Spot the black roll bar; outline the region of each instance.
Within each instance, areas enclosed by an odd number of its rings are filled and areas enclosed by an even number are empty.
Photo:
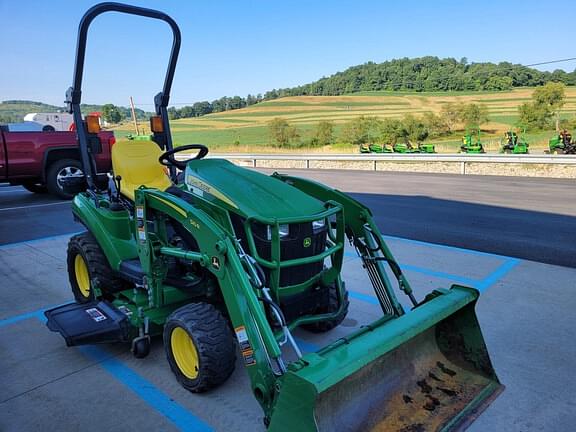
[[[67,111],[73,115],[79,144],[83,169],[89,189],[93,190],[97,188],[94,181],[95,163],[89,147],[89,140],[87,128],[82,119],[80,107],[82,91],[82,85],[88,29],[94,18],[106,12],[116,12],[146,17],[163,21],[170,25],[173,35],[173,42],[165,78],[163,90],[154,97],[155,110],[157,115],[161,116],[166,138],[166,150],[173,150],[173,145],[168,121],[167,108],[181,42],[181,35],[179,27],[171,17],[160,11],[125,4],[110,2],[106,2],[95,5],[86,12],[82,18],[79,25],[73,81],[73,85],[66,91],[66,99]]]

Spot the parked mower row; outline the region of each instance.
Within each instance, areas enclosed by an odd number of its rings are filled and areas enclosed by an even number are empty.
[[[408,143],[396,143],[392,145],[384,144],[369,144],[360,146],[360,153],[400,153],[404,154],[419,153],[436,153],[434,144],[430,143],[418,143],[416,147]],[[529,153],[529,144],[523,134],[518,134],[516,131],[508,130],[500,141],[500,148],[499,153],[520,155]],[[573,141],[572,136],[566,129],[559,133],[549,140],[549,149],[544,153],[553,154],[576,154],[576,141]],[[460,147],[460,153],[473,154],[487,153],[481,140],[479,127],[472,130],[469,130],[462,138],[462,143]]]

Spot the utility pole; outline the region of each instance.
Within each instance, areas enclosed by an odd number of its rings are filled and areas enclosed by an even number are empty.
[[[132,118],[133,120],[136,133],[136,135],[140,135],[139,129],[136,117],[134,105],[132,96],[130,96],[130,102]]]

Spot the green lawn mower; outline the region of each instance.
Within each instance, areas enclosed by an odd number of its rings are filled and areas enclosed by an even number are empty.
[[[104,3],[90,8],[80,22],[73,86],[67,91],[67,109],[74,115],[85,176],[84,181],[65,183],[68,190],[77,192],[72,205],[73,215],[87,230],[69,239],[67,258],[69,278],[75,302],[46,311],[48,328],[63,335],[68,346],[101,343],[126,343],[138,359],[147,356],[153,338],[162,337],[169,367],[183,387],[197,394],[215,388],[232,374],[238,354],[250,379],[252,393],[262,408],[265,427],[272,431],[397,430],[448,431],[471,422],[503,388],[494,372],[474,310],[480,292],[475,289],[454,284],[450,289],[439,288],[416,300],[409,281],[387,246],[368,208],[342,192],[306,179],[276,173],[270,176],[218,159],[205,159],[209,149],[199,143],[173,148],[167,109],[181,38],[177,24],[163,12],[115,3]],[[92,19],[109,10],[162,20],[170,25],[174,38],[163,89],[154,99],[156,113],[150,121],[153,140],[118,141],[112,148],[113,171],[107,190],[97,188],[92,154],[98,149],[97,122],[81,115],[81,90],[87,33]],[[365,268],[382,312],[379,319],[312,353],[303,353],[292,332],[298,327],[315,333],[329,331],[343,322],[349,307],[349,296],[341,274],[346,241],[356,250]],[[402,305],[395,293],[404,293],[408,307]]]
[[[485,151],[480,138],[480,130],[478,127],[475,134],[469,130],[467,133],[462,139],[462,143],[463,143],[460,147],[460,153],[475,154],[485,153]]]
[[[388,146],[389,145],[372,143],[373,144],[366,145],[364,144],[360,146],[360,153],[391,153],[394,151]]]
[[[433,154],[431,153],[436,153],[435,146],[434,144],[430,143],[419,143],[418,146],[420,153],[428,153]]]
[[[576,142],[572,141],[572,136],[567,130],[563,130],[553,138],[549,140],[549,148],[548,153],[553,154],[576,154]]]
[[[504,138],[501,142],[501,146],[500,153],[515,154],[529,154],[529,145],[523,135],[519,136],[516,132],[512,131],[508,131],[504,134]]]
[[[419,148],[414,148],[411,144],[406,142],[407,143],[395,143],[392,148],[393,148],[394,153],[400,153],[404,154],[415,153],[420,153],[420,152]]]

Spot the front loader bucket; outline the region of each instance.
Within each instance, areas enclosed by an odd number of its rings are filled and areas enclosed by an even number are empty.
[[[503,389],[493,369],[474,311],[478,291],[454,285],[450,290],[435,291],[436,296],[403,316],[391,319],[382,319],[315,353],[306,355],[298,362],[294,363],[284,377],[271,419],[270,431],[366,431],[411,432],[453,431],[468,425]]]

